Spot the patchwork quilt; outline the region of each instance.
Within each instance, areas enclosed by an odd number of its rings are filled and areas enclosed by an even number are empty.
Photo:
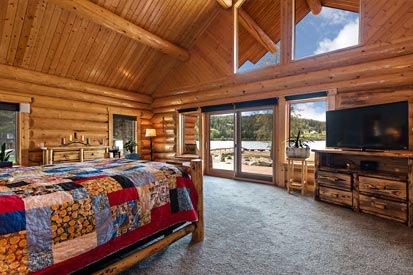
[[[81,163],[59,164],[20,168],[0,169],[0,274],[65,274],[80,268],[143,238],[177,223],[197,220],[195,208],[197,195],[193,185],[187,174],[175,166],[163,163],[117,159],[104,159]]]

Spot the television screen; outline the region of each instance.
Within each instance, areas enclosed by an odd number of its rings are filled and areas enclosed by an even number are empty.
[[[329,111],[326,112],[326,146],[332,148],[364,149],[381,150],[389,150],[408,149],[409,143],[408,101],[385,104],[354,108]]]

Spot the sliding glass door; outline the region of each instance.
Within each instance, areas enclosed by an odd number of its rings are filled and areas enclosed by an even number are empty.
[[[236,177],[253,179],[267,181],[272,181],[273,171],[273,149],[272,145],[273,129],[273,108],[261,108],[259,109],[246,109],[216,113],[212,113],[207,116],[207,127],[209,139],[207,144],[208,152],[208,166],[207,173],[211,175],[221,176],[231,178]]]
[[[273,173],[272,143],[273,131],[273,109],[258,109],[260,110],[242,111],[237,112],[238,127],[237,144],[242,145],[237,147],[237,160],[236,177],[260,179],[271,182]]]
[[[219,176],[232,177],[234,172],[235,138],[235,112],[227,112],[229,113],[213,114],[209,115],[209,163],[209,170],[214,174]]]

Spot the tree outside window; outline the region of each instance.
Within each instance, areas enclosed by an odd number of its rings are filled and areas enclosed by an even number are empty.
[[[0,103],[0,146],[4,143],[6,144],[6,149],[13,149],[13,152],[9,160],[15,162],[13,163],[18,163],[17,154],[18,150],[17,133],[17,117],[18,111],[16,110],[10,110],[9,106],[4,107],[10,104],[5,103]],[[16,103],[17,108],[18,110],[18,105]]]
[[[119,147],[120,151],[123,152],[123,145],[130,140],[135,141],[136,141],[136,117],[123,115],[119,115],[115,114],[114,116],[113,114],[113,136],[114,146]]]
[[[291,102],[289,105],[289,137],[292,138],[297,136],[299,129],[302,135],[307,139],[312,140],[309,144],[311,149],[325,149],[326,131],[326,109],[327,107],[326,100],[303,101]]]

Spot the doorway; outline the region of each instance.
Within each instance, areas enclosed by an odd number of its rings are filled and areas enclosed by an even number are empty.
[[[273,176],[273,130],[274,112],[273,107],[261,107],[255,108],[211,113],[207,114],[207,123],[206,127],[208,140],[206,145],[207,151],[207,174],[230,178],[244,178],[256,180],[272,182]]]

